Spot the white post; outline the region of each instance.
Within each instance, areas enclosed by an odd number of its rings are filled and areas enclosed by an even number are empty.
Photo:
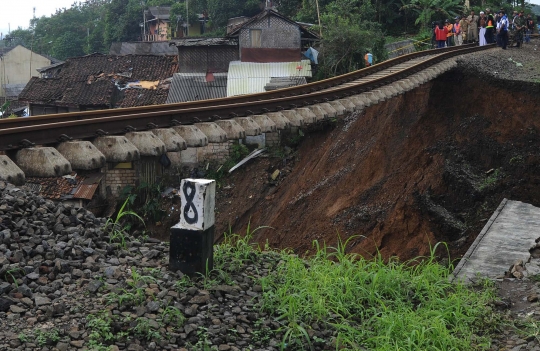
[[[170,241],[170,252],[169,269],[172,271],[180,270],[183,274],[193,275],[197,273],[205,274],[213,269],[213,250],[215,213],[214,215],[215,203],[215,194],[216,184],[214,180],[204,179],[182,179],[180,189],[181,203],[180,222],[171,228]]]

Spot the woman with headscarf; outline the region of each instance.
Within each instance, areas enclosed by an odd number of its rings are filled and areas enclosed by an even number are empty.
[[[485,39],[487,21],[487,17],[486,17],[484,12],[482,11],[481,10],[480,15],[480,16],[478,20],[479,36],[479,46],[483,46],[487,44],[486,37]]]

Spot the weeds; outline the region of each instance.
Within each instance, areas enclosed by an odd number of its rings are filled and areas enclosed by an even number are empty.
[[[134,335],[143,338],[147,340],[159,340],[161,337],[159,333],[154,326],[153,327],[148,319],[143,317],[140,317],[136,319],[137,324],[134,328]]]
[[[186,318],[184,316],[181,311],[177,308],[173,306],[167,306],[163,311],[161,315],[161,320],[162,318],[163,323],[176,326],[179,327],[183,326],[184,323]]]
[[[41,330],[37,330],[35,334],[35,339],[37,344],[41,347],[42,347],[48,344],[56,343],[60,338],[58,330],[54,329],[52,329],[47,331]]]
[[[282,255],[283,262],[274,274],[261,279],[263,290],[262,310],[275,314],[282,325],[283,338],[282,349],[287,345],[288,349],[300,349],[311,346],[311,341],[317,341],[309,337],[308,327],[312,322],[322,323],[336,333],[336,345],[339,349],[354,350],[362,349],[379,350],[462,350],[471,349],[473,344],[478,348],[488,348],[489,337],[476,337],[474,331],[487,329],[498,321],[492,320],[488,323],[478,323],[487,320],[493,313],[487,304],[494,299],[493,287],[486,287],[478,292],[473,292],[467,287],[450,283],[447,278],[451,269],[439,265],[435,260],[436,244],[430,257],[423,257],[403,264],[395,258],[385,262],[380,255],[370,260],[345,252],[346,241],[333,248],[313,242],[317,252],[307,261],[292,255]]]
[[[106,223],[104,227],[105,231],[109,232],[110,238],[110,242],[118,242],[122,249],[126,249],[127,247],[126,239],[128,228],[124,221],[127,217],[131,216],[137,218],[144,226],[144,221],[136,212],[124,210],[127,204],[129,199],[126,199],[123,204],[118,213],[115,219],[109,218]]]

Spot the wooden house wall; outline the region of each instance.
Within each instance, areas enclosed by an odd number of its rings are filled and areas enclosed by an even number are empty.
[[[239,60],[239,54],[237,46],[206,46],[178,47],[179,67],[179,73],[198,73],[210,71],[215,73],[228,72],[229,62]]]

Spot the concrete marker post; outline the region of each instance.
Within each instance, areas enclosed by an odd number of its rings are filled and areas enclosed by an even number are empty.
[[[188,178],[181,181],[180,190],[181,201],[180,222],[171,228],[170,237],[170,249],[169,270],[175,272],[179,270],[183,273],[192,276],[198,273],[205,274],[213,269],[213,248],[215,225],[215,196],[216,184],[214,180],[204,179],[192,179]]]

